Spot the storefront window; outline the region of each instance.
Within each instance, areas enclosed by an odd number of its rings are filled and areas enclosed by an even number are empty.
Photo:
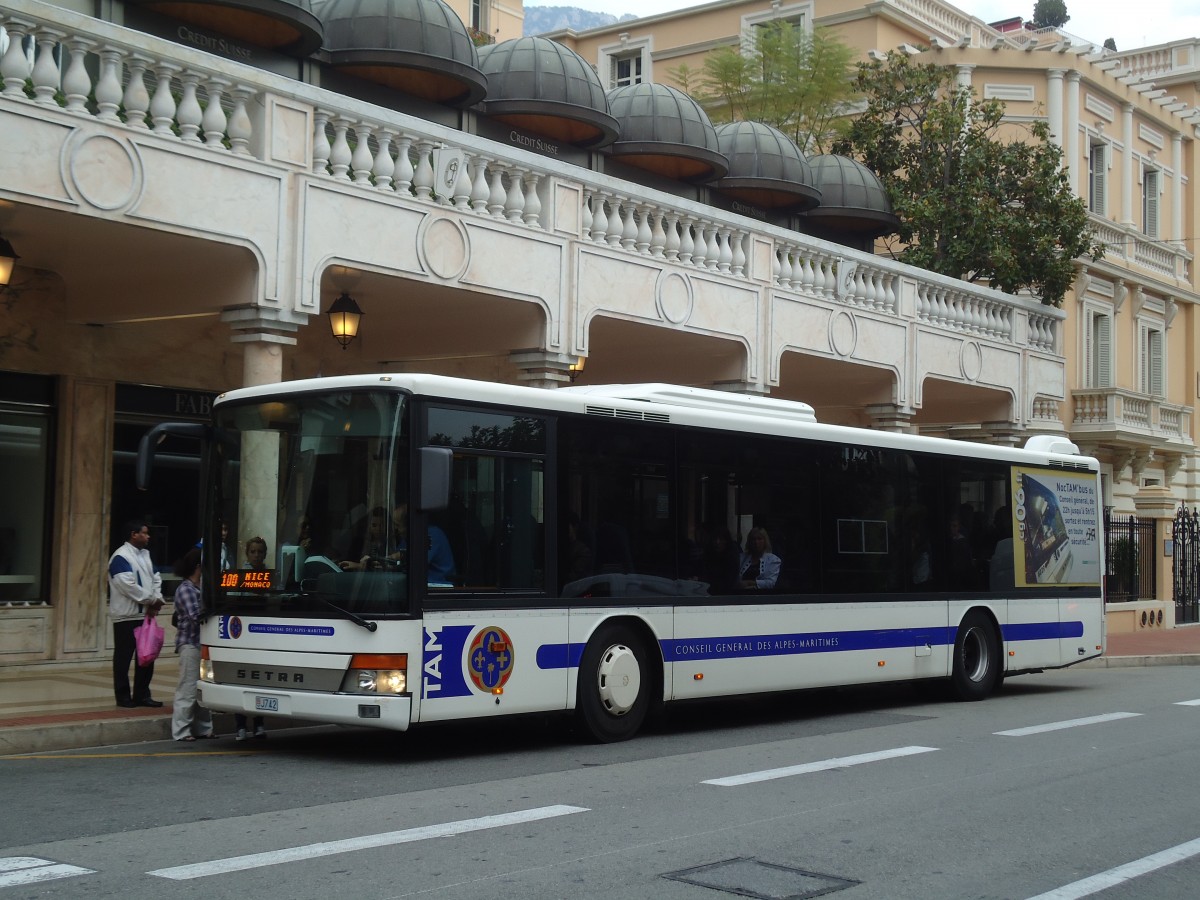
[[[46,548],[51,499],[51,480],[53,453],[53,379],[12,373],[0,373],[0,606],[39,605],[48,602]]]

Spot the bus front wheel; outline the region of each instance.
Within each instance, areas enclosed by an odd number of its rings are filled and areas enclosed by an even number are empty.
[[[635,735],[645,720],[649,704],[649,686],[651,681],[645,645],[631,629],[620,625],[606,625],[599,629],[587,645],[580,664],[576,710],[577,717],[584,730],[596,741],[606,743],[627,740]]]
[[[959,627],[955,643],[951,687],[954,696],[963,701],[977,701],[988,697],[996,688],[999,682],[1002,665],[999,642],[990,619],[982,611],[974,610],[967,614]]]

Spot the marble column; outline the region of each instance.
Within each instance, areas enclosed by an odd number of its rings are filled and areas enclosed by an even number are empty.
[[[517,376],[518,383],[527,386],[543,388],[555,388],[568,385],[572,382],[571,366],[577,363],[580,357],[536,348],[529,348],[511,351],[508,360],[520,370]]]
[[[1063,97],[1063,84],[1066,70],[1061,68],[1051,68],[1046,70],[1047,88],[1047,101],[1048,123],[1051,134],[1051,139],[1061,150],[1064,146]]]
[[[1179,132],[1172,132],[1172,161],[1173,173],[1171,191],[1172,210],[1171,215],[1171,232],[1167,237],[1177,248],[1184,249],[1183,214],[1184,201],[1183,178],[1183,135]]]
[[[1065,135],[1065,157],[1068,168],[1069,182],[1076,193],[1087,200],[1086,180],[1087,166],[1085,160],[1081,157],[1079,105],[1081,74],[1073,69],[1066,74],[1066,108],[1064,125]]]
[[[864,410],[870,419],[872,428],[878,430],[899,433],[916,433],[911,421],[915,411],[909,407],[893,403],[868,404]]]
[[[268,545],[268,561],[279,548],[278,519],[280,480],[280,434],[273,432],[245,432],[241,444],[240,489],[241,502],[234,525],[238,546],[230,549],[238,563],[245,559],[245,542],[252,537],[262,537]],[[221,318],[235,330],[230,341],[243,345],[243,387],[282,382],[284,347],[296,345],[294,333],[299,327],[282,311],[252,306],[226,309]]]
[[[1134,134],[1133,105],[1125,102],[1122,106],[1122,138],[1123,142],[1122,165],[1122,201],[1121,224],[1131,228],[1135,225],[1133,201],[1134,191]]]

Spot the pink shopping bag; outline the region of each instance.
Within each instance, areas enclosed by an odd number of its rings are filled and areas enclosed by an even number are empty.
[[[145,667],[156,661],[164,642],[164,629],[158,625],[153,615],[147,614],[142,624],[134,629],[138,665]]]

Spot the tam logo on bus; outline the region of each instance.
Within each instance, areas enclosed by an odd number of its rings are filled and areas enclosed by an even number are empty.
[[[480,628],[472,642],[471,635],[478,630],[473,624],[424,627],[423,635],[422,699],[434,699],[472,696],[472,683],[480,691],[490,693],[491,688],[502,687],[507,682],[513,669],[515,655],[512,642],[503,630],[495,626]],[[466,653],[469,645],[471,653]]]

